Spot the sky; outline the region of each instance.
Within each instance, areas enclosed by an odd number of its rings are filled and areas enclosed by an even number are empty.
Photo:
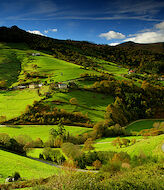
[[[138,43],[147,43],[164,42],[164,0],[88,0],[18,0],[0,0],[0,26],[5,26],[10,27],[14,25],[29,32],[58,39],[66,39],[87,41],[99,44],[105,44],[114,45],[128,41],[132,41]]]

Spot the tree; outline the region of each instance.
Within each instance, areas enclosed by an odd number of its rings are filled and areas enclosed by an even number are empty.
[[[93,145],[93,141],[92,138],[88,138],[85,142],[84,145],[83,150],[93,150],[94,149]]]
[[[102,165],[101,162],[102,161],[97,160],[95,161],[94,161],[92,165],[93,165],[93,166],[96,170],[100,169]]]
[[[71,104],[76,105],[78,104],[78,102],[76,98],[71,98],[69,101]]]
[[[5,80],[1,80],[0,83],[0,88],[5,88],[7,84]]]

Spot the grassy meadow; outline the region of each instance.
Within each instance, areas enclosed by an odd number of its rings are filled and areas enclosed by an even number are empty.
[[[114,102],[114,98],[111,96],[88,91],[74,90],[67,93],[62,93],[58,92],[54,93],[53,97],[48,100],[51,101],[58,100],[64,102],[63,104],[58,105],[54,105],[55,106],[59,108],[64,109],[68,111],[74,111],[74,110],[82,112],[84,114],[88,113],[87,114],[89,118],[91,118],[92,121],[99,121],[104,119],[104,115],[106,107],[110,104]],[[78,106],[72,105],[71,105],[69,101],[72,98],[76,98],[78,102]],[[53,104],[53,102],[52,101],[52,106]]]
[[[31,159],[15,154],[11,153],[6,151],[0,150],[0,183],[4,183],[6,178],[9,176],[10,176],[15,172],[19,172],[22,178],[25,179],[36,179],[50,176],[58,172],[58,169],[49,165]]]
[[[57,129],[57,125],[28,125],[30,126],[24,125],[20,125],[16,126],[0,126],[0,133],[5,133],[9,134],[10,137],[18,136],[22,134],[24,135],[28,135],[29,136],[34,140],[37,138],[41,138],[44,142],[47,140],[48,140],[49,134],[50,129],[55,128],[53,129]],[[66,131],[73,135],[77,135],[85,133],[92,130],[91,128],[80,127],[70,126],[65,126]]]
[[[38,95],[36,90],[34,89],[24,89],[24,90],[6,91],[0,91],[0,115],[5,116],[6,116],[6,119],[11,119],[18,116],[25,111],[26,106],[28,105],[32,105],[35,100],[39,100],[41,99]]]
[[[123,148],[119,148],[115,146],[112,145],[111,141],[105,142],[100,143],[101,141],[98,143],[94,144],[95,150],[98,151],[107,151],[126,152],[130,155],[132,156],[137,155],[141,154],[139,153],[143,153],[148,156],[154,155],[152,156],[158,156],[163,157],[164,155],[164,151],[163,153],[161,146],[162,148],[162,143],[164,143],[164,135],[158,135],[160,136],[150,137],[147,139],[138,139],[142,137],[135,138],[137,137],[126,137],[127,139],[136,138],[136,140],[140,140],[133,145]]]

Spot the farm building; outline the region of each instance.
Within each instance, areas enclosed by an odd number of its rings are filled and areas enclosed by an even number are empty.
[[[164,81],[164,77],[159,77],[158,80],[160,81]]]
[[[135,73],[135,71],[131,69],[128,71],[128,75],[129,74]]]
[[[42,82],[41,84],[29,84],[29,88],[32,89],[39,88],[43,86]]]
[[[63,83],[58,83],[58,88],[61,89],[67,89],[68,87],[68,85]]]
[[[17,86],[16,89],[25,89],[27,87],[25,86],[21,85],[23,86]]]
[[[40,53],[32,53],[32,56],[40,56]]]

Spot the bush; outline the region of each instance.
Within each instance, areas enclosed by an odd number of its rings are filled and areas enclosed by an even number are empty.
[[[40,157],[44,156],[42,157],[46,160],[47,160],[55,162],[58,164],[62,164],[65,160],[65,158],[59,150],[54,150],[50,148],[44,148],[43,150],[43,154],[44,155],[40,154]]]
[[[16,181],[20,179],[21,178],[19,173],[17,172],[15,172],[12,177],[14,178],[14,181]]]
[[[93,150],[94,149],[93,144],[93,140],[90,138],[89,138],[85,141],[84,145],[83,150]]]
[[[92,165],[93,165],[93,167],[97,170],[101,168],[102,166],[101,162],[99,160],[95,160],[97,161],[94,161]]]

